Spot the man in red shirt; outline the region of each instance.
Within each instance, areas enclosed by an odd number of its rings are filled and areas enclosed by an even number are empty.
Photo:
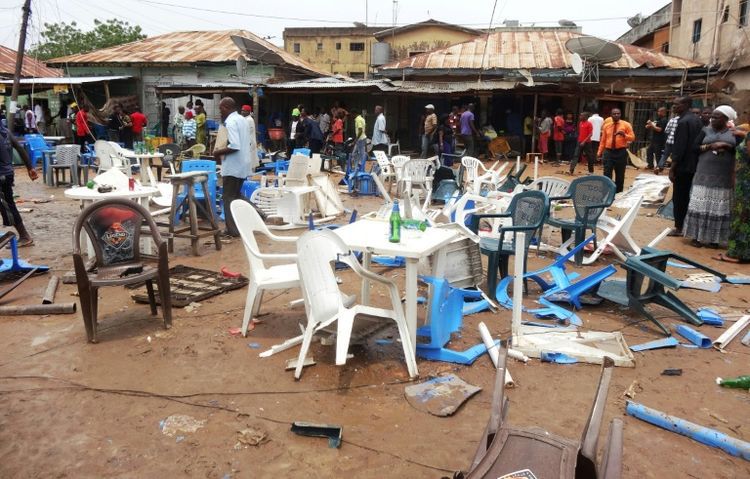
[[[87,116],[89,109],[85,104],[82,108],[77,111],[75,115],[76,137],[76,144],[80,145],[83,154],[86,142],[95,142],[96,140],[89,127],[88,122],[88,116]]]
[[[145,115],[141,112],[139,106],[135,105],[133,113],[130,116],[132,123],[132,129],[135,142],[136,141],[143,141],[143,130],[147,123],[147,119]]]
[[[571,161],[569,173],[573,175],[578,162],[583,154],[586,157],[588,166],[588,173],[594,173],[594,166],[595,158],[592,152],[591,145],[591,140],[593,133],[593,124],[588,121],[589,116],[589,112],[582,112],[579,117],[578,132],[578,139],[575,153]]]
[[[553,128],[552,135],[555,146],[556,159],[556,163],[560,164],[562,157],[565,135],[564,131],[565,121],[562,109],[557,109],[556,114],[553,120]]]

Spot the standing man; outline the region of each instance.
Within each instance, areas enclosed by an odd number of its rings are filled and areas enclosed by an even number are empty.
[[[33,240],[24,225],[15,203],[13,189],[14,184],[13,155],[13,150],[16,151],[25,164],[29,178],[33,181],[37,179],[38,175],[34,168],[26,151],[18,142],[5,125],[0,122],[0,212],[5,226],[14,226],[18,234],[18,246],[23,247],[33,245]]]
[[[34,107],[34,115],[35,117],[37,130],[39,134],[44,135],[46,131],[46,121],[43,107],[40,103],[36,103]]]
[[[357,161],[356,165],[358,165],[362,162],[366,161],[367,156],[366,145],[367,138],[366,133],[366,122],[360,111],[356,110],[354,111],[355,119],[355,136],[356,140],[354,149],[351,156],[353,160]]]
[[[311,154],[316,153],[320,153],[323,143],[323,135],[318,122],[309,115],[305,109],[302,109],[302,119],[304,126],[304,136],[307,140],[308,146],[310,150]]]
[[[650,169],[657,167],[662,155],[665,145],[666,137],[665,130],[668,122],[667,115],[667,110],[664,106],[657,109],[657,117],[656,121],[648,120],[645,126],[651,133],[651,140],[647,152],[647,167]]]
[[[89,141],[93,143],[97,140],[91,131],[88,122],[88,113],[89,109],[87,105],[84,105],[82,109],[77,109],[75,115],[75,124],[76,144],[80,145],[81,153],[85,153],[85,144]]]
[[[233,201],[239,199],[242,185],[251,172],[250,153],[250,141],[248,122],[236,110],[236,102],[230,97],[223,97],[219,104],[219,108],[222,120],[227,130],[228,143],[226,147],[214,150],[213,155],[217,161],[222,160],[223,191],[226,225],[225,237],[239,237],[239,231],[234,220],[230,206]]]
[[[132,123],[132,127],[133,137],[134,141],[143,141],[143,131],[147,124],[147,118],[140,110],[139,106],[135,105],[133,108],[133,112],[129,115]]]
[[[562,159],[563,145],[565,138],[565,119],[563,115],[563,110],[558,108],[555,116],[553,120],[553,131],[552,135],[555,146],[556,163],[560,163]]]
[[[163,100],[161,103],[161,113],[160,111],[161,116],[160,120],[161,126],[161,137],[169,137],[169,124],[171,113],[171,111]]]
[[[604,175],[611,179],[614,171],[614,179],[616,186],[616,193],[622,192],[624,188],[624,181],[625,171],[628,159],[628,153],[627,148],[630,143],[636,139],[631,125],[627,122],[621,119],[621,110],[615,107],[611,112],[611,117],[605,121],[602,128],[600,146],[599,145],[598,156],[603,156],[604,166]]]
[[[374,151],[378,150],[387,152],[389,140],[386,131],[386,119],[383,110],[383,106],[377,105],[374,110],[376,118],[373,129],[372,140],[372,150]]]
[[[250,170],[252,173],[259,164],[259,160],[257,152],[257,139],[256,128],[252,113],[252,107],[246,104],[241,107],[241,114],[245,119],[247,123],[250,142],[249,156]]]
[[[291,115],[290,132],[288,137],[287,152],[287,157],[290,158],[291,157],[291,153],[296,146],[296,138],[297,125],[299,121],[300,113],[299,109],[295,108],[292,111]]]
[[[698,135],[704,127],[700,118],[689,109],[693,101],[688,97],[684,96],[674,99],[673,110],[679,118],[674,134],[674,142],[671,153],[672,163],[669,173],[669,177],[673,184],[673,193],[672,197],[674,209],[675,227],[668,236],[681,236],[685,217],[688,209],[693,178],[698,160],[698,149],[693,147]]]
[[[475,124],[475,117],[473,112],[475,107],[473,103],[469,103],[460,117],[460,133],[465,149],[465,155],[475,157],[475,138],[480,136]]]
[[[593,131],[593,125],[588,121],[589,113],[587,112],[582,112],[579,117],[578,132],[578,137],[576,149],[570,164],[569,174],[573,175],[578,162],[582,155],[586,157],[589,175],[590,174],[594,173],[594,161],[595,159],[591,147],[591,138]]]
[[[24,124],[25,132],[30,134],[37,133],[36,118],[34,112],[30,109],[28,105],[23,105]]]
[[[668,121],[664,130],[665,136],[665,146],[661,158],[658,163],[657,167],[654,168],[654,173],[658,175],[664,169],[667,160],[671,155],[674,142],[675,132],[679,119],[679,115],[674,114],[673,110],[673,116]]]
[[[319,112],[318,117],[318,121],[320,129],[323,135],[324,141],[328,135],[330,131],[331,121],[331,117],[328,113],[324,108],[319,108],[318,111]]]
[[[524,150],[524,154],[532,152],[532,141],[533,135],[534,121],[531,115],[527,113],[523,120],[523,131],[524,141],[523,146]]]
[[[434,142],[434,136],[436,132],[438,122],[434,107],[431,103],[425,106],[425,117],[423,130],[421,158],[427,158],[430,149]]]
[[[539,132],[539,142],[538,147],[542,157],[542,163],[548,157],[549,147],[549,141],[552,130],[553,122],[546,110],[541,110],[541,119],[538,126]]]
[[[113,111],[108,120],[108,131],[109,141],[117,142],[121,141],[120,135],[123,125],[121,118],[122,114],[122,105],[118,103],[114,105]]]
[[[595,111],[589,118],[588,120],[593,126],[591,143],[593,155],[597,155],[599,148],[602,127],[605,120]]]

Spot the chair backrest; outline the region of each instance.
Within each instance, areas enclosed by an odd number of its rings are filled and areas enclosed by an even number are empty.
[[[548,197],[557,197],[566,195],[570,186],[570,182],[556,177],[540,177],[524,188],[527,190],[537,190],[542,191],[548,195]]]
[[[417,183],[425,184],[430,181],[432,181],[432,173],[434,169],[434,164],[432,160],[428,159],[412,159],[403,164],[402,179],[410,181],[412,184]]]
[[[168,144],[163,144],[158,147],[158,151],[164,155],[163,160],[164,163],[171,163],[175,161],[178,157],[182,149],[177,144],[171,143],[166,143]]]
[[[292,154],[293,155],[297,154],[302,155],[309,157],[311,156],[311,149],[307,148],[297,148],[293,149]]]
[[[525,237],[525,248],[529,245],[533,236],[532,232],[538,230],[545,221],[549,213],[549,199],[545,192],[535,190],[531,190],[518,193],[511,198],[511,203],[508,210],[511,214],[513,227],[520,226],[528,227]]]
[[[81,230],[85,229],[93,245],[96,256],[96,266],[114,266],[120,263],[135,262],[140,261],[140,248],[139,243],[141,232],[141,224],[146,223],[156,244],[160,244],[162,239],[157,227],[150,213],[140,205],[130,200],[118,198],[114,198],[95,202],[88,206],[79,214],[73,229],[73,244],[74,254],[80,254],[80,240]]]
[[[99,166],[102,171],[115,167],[121,166],[121,161],[119,160],[119,156],[115,148],[112,143],[104,140],[97,140],[94,144],[94,149],[96,157],[99,159]]]
[[[29,149],[33,151],[38,150],[45,150],[50,148],[47,144],[42,135],[38,134],[28,134],[24,135],[25,142]]]
[[[310,157],[299,154],[293,154],[291,159],[289,161],[289,165],[285,177],[284,186],[307,186],[307,176]]]
[[[56,166],[69,166],[73,165],[77,163],[80,156],[80,145],[57,145],[55,149]]]
[[[390,161],[392,165],[396,168],[402,168],[406,162],[410,161],[410,157],[405,155],[393,155]]]
[[[604,204],[610,206],[614,200],[616,189],[616,185],[612,180],[604,176],[598,175],[592,175],[574,179],[569,186],[568,193],[572,200],[577,222],[586,223],[590,225],[594,225],[599,217],[604,212],[605,207],[589,209],[587,215],[586,207],[591,205]]]
[[[269,236],[270,234],[267,227],[258,213],[252,205],[242,200],[237,200],[232,202],[230,206],[232,214],[241,237],[245,248],[250,269],[250,275],[254,275],[266,270],[263,260],[259,257],[260,251],[254,233],[260,233]]]
[[[272,187],[261,187],[253,191],[250,200],[256,207],[269,217],[278,216],[279,212],[279,202],[285,193],[278,188]]]
[[[301,235],[297,243],[298,260],[297,265],[301,282],[307,318],[317,318],[322,321],[335,315],[343,305],[341,293],[335,276],[335,263],[339,260],[350,260],[356,261],[338,236],[329,230],[322,230],[308,231]]]
[[[480,165],[482,165],[480,160],[474,157],[465,156],[461,159],[461,163],[466,173],[465,181],[474,181],[478,177],[478,173]]]
[[[208,187],[211,197],[215,199],[217,187],[217,168],[216,161],[212,160],[195,159],[193,160],[186,160],[181,163],[181,172],[204,171],[209,173],[208,178]],[[196,183],[195,188],[195,192],[198,194],[202,194],[202,185]]]
[[[199,158],[201,154],[206,151],[206,146],[201,143],[194,145],[187,149],[181,152],[184,157]]]
[[[392,169],[391,163],[388,159],[387,154],[383,151],[377,150],[372,152],[382,173],[386,174],[390,174]]]

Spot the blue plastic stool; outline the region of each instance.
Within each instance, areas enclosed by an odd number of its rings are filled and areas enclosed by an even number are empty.
[[[11,232],[5,232],[0,237],[0,248],[5,246],[9,241],[12,257],[8,259],[0,259],[0,280],[9,279],[14,279],[19,274],[24,274],[37,268],[37,273],[47,272],[50,268],[45,265],[33,265],[19,258],[18,252],[17,239],[15,233]]]
[[[420,276],[420,279],[431,286],[429,323],[417,329],[417,336],[429,338],[430,343],[418,343],[416,347],[416,353],[419,357],[430,360],[441,361],[468,365],[473,363],[478,357],[486,352],[486,346],[482,343],[463,351],[453,351],[444,347],[451,339],[451,334],[460,330],[462,326],[464,299],[467,294],[474,293],[481,298],[481,291],[474,292],[451,287],[445,279],[425,276]]]
[[[298,154],[303,155],[309,157],[311,156],[311,150],[308,148],[296,148],[292,150],[292,155]]]

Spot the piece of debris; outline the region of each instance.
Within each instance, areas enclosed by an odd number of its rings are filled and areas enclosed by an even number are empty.
[[[242,430],[238,431],[238,442],[243,445],[248,446],[259,446],[269,441],[270,440],[266,432],[259,429],[249,427]]]
[[[230,327],[228,330],[229,334],[232,336],[237,336],[241,335],[242,331],[241,328],[237,327]]]
[[[662,371],[661,375],[668,376],[681,376],[682,374],[682,369],[680,368],[667,368]]]
[[[241,275],[241,273],[233,272],[227,269],[227,267],[222,267],[220,270],[221,274],[226,278],[239,278]]]
[[[252,349],[260,349],[261,345],[259,343],[255,342],[250,342],[252,343],[248,343],[248,347]]]
[[[675,347],[680,344],[676,338],[672,337],[668,337],[666,338],[652,341],[636,345],[630,346],[631,351],[637,352],[656,349],[667,348]]]
[[[715,326],[724,326],[724,320],[717,310],[707,307],[702,307],[697,310],[698,317],[702,320],[704,324]]]
[[[298,435],[312,437],[324,437],[328,438],[329,448],[338,448],[341,443],[343,430],[342,426],[330,424],[318,424],[305,422],[295,421],[290,428],[292,432]]]
[[[188,312],[192,312],[197,309],[201,307],[203,305],[200,303],[194,302],[190,302],[184,309]]]
[[[701,333],[686,325],[681,324],[676,327],[676,332],[683,337],[689,340],[693,344],[701,348],[710,348],[712,344],[711,339]]]
[[[168,417],[160,422],[159,427],[163,434],[168,436],[173,437],[179,434],[192,433],[196,432],[200,428],[204,427],[206,420],[198,420],[190,416],[184,415],[176,414]]]
[[[292,370],[296,369],[298,362],[298,358],[291,358],[286,361],[285,370]],[[315,365],[316,363],[312,357],[308,355],[304,358],[303,367]]]
[[[634,399],[635,395],[643,390],[638,380],[634,380],[630,385],[625,391],[623,395],[624,396],[631,399]]]
[[[718,277],[710,273],[698,273],[694,274],[688,275],[686,279],[680,282],[680,287],[687,288],[697,289],[715,293],[721,289],[721,278]]]
[[[452,415],[471,397],[479,392],[481,388],[467,383],[453,374],[437,377],[418,384],[405,387],[405,396],[410,405],[421,411],[429,413],[436,416],[443,417]]]
[[[555,352],[547,352],[543,351],[541,354],[541,362],[551,362],[559,364],[574,364],[579,361],[575,358],[567,355],[563,353]]]

